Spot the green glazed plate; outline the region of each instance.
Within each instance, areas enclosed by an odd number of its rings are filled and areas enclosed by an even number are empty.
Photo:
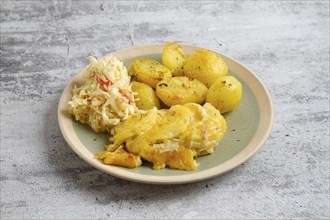
[[[227,122],[228,130],[213,154],[196,158],[199,168],[194,171],[185,171],[166,168],[159,170],[152,170],[150,163],[145,163],[140,167],[131,169],[103,164],[93,156],[99,151],[104,150],[105,145],[109,143],[109,134],[99,134],[94,132],[87,126],[75,121],[68,113],[66,109],[66,104],[71,98],[74,85],[80,86],[83,82],[82,76],[86,69],[84,69],[74,77],[66,86],[61,96],[58,108],[58,118],[61,131],[65,139],[74,152],[80,157],[95,168],[114,176],[133,181],[145,183],[160,184],[175,184],[193,182],[213,177],[224,173],[238,166],[255,154],[265,141],[270,133],[273,121],[273,107],[270,95],[264,85],[257,76],[244,66],[237,61],[222,54],[218,53],[229,67],[229,75],[233,75],[242,83],[243,91],[242,101],[237,109],[229,113],[223,114]],[[164,44],[152,44],[125,49],[112,53],[119,59],[123,61],[124,65],[128,68],[131,60],[142,57],[161,61],[161,54]],[[187,55],[200,48],[200,47],[189,45],[181,45]]]

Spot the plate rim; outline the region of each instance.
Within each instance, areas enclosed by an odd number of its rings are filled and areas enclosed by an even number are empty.
[[[236,155],[225,162],[209,169],[194,173],[190,173],[181,175],[161,176],[137,173],[131,172],[120,167],[106,165],[102,163],[94,157],[90,158],[90,152],[80,143],[85,148],[79,149],[77,144],[73,143],[66,130],[64,115],[71,117],[71,124],[73,119],[68,113],[63,113],[63,104],[66,94],[74,81],[85,71],[87,64],[80,72],[76,74],[68,81],[63,90],[59,100],[57,114],[59,126],[63,137],[69,146],[77,155],[91,166],[108,174],[119,178],[135,182],[151,184],[182,184],[200,181],[218,176],[231,170],[237,167],[252,157],[262,146],[270,135],[272,129],[274,118],[274,110],[272,98],[267,88],[260,78],[252,71],[243,64],[233,58],[226,55],[210,49],[196,45],[179,43],[184,48],[190,48],[191,50],[202,49],[206,49],[216,53],[226,60],[234,63],[247,71],[259,85],[260,89],[263,90],[264,99],[268,102],[266,112],[261,112],[259,99],[250,85],[246,82],[247,86],[250,88],[257,100],[260,113],[257,129],[250,142],[238,153]],[[105,55],[112,54],[121,54],[126,52],[124,51],[135,50],[146,47],[157,48],[162,48],[166,43],[155,43],[153,44],[147,44],[130,47],[111,52]],[[256,142],[258,142],[252,149],[248,148],[260,132],[263,132],[262,137]],[[267,114],[268,124],[263,123],[261,116],[266,116],[263,114]],[[234,160],[236,163],[232,164]]]

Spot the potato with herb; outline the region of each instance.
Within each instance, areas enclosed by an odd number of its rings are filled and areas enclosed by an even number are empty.
[[[162,53],[162,64],[169,68],[172,72],[173,76],[182,76],[184,75],[183,70],[183,65],[186,59],[186,56],[181,46],[176,43],[172,42],[168,42],[164,47]]]
[[[136,77],[137,81],[145,83],[149,85],[153,88],[157,87],[156,86],[161,80],[171,78],[172,74],[170,70],[165,66],[158,62],[154,60],[148,59],[136,59],[131,62],[131,71],[135,77]]]
[[[148,110],[153,108],[154,107],[158,107],[156,108],[160,109],[160,105],[159,100],[151,86],[147,85],[147,84],[135,81],[134,81],[132,82],[131,83],[132,88],[131,86],[133,92],[137,93],[135,96],[136,101],[135,102],[138,109],[143,110]]]
[[[193,52],[187,59],[183,67],[184,74],[189,77],[200,80],[205,85],[209,88],[219,77],[224,76],[228,74],[228,67],[220,56],[215,53],[205,49],[200,49]]]
[[[211,104],[221,112],[221,114],[224,113],[234,110],[239,104],[241,100],[242,96],[242,86],[241,84],[235,77],[231,76],[223,76],[219,78],[211,85],[211,86],[208,91],[206,97],[206,102],[210,103]]]
[[[171,106],[179,104],[191,103],[195,103],[202,104],[205,99],[207,91],[207,87],[202,83],[198,80],[182,76],[174,77],[166,79],[157,84],[156,89],[156,93],[160,100],[162,100],[167,106]]]

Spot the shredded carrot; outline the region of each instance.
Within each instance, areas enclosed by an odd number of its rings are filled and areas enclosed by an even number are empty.
[[[105,81],[100,78],[97,74],[98,73],[93,72],[92,75],[92,76],[96,78],[99,83],[104,86],[108,87],[114,84],[113,83],[110,79],[107,78],[108,81]],[[128,101],[132,103],[134,102],[122,89],[118,87],[118,90],[121,95],[127,99],[128,99]]]

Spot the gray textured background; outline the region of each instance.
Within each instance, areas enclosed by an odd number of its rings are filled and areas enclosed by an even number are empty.
[[[227,1],[223,2],[209,1],[196,2],[176,1],[165,2],[147,1],[134,2],[124,1],[11,1],[1,0],[1,219],[42,219],[153,218],[195,218],[242,219],[299,218],[324,219],[329,217],[329,1]],[[62,137],[58,127],[56,112],[60,95],[67,81],[88,63],[88,55],[98,56],[129,46],[166,41],[175,41],[203,46],[224,53],[242,62],[255,72],[268,87],[273,98],[276,114],[272,134],[259,152],[250,160],[238,168],[222,176],[194,184],[171,186],[151,186],[124,181],[105,174],[89,166],[71,151]]]

